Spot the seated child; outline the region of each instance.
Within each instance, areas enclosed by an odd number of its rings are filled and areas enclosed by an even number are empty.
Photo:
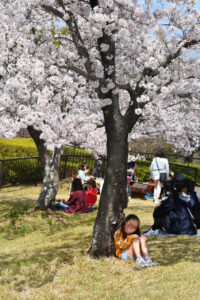
[[[96,209],[96,205],[95,204],[97,200],[97,195],[96,184],[95,180],[91,179],[87,182],[87,188],[86,195],[88,210],[91,211]]]
[[[115,232],[114,237],[114,242],[116,250],[116,256],[121,259],[124,260],[135,260],[137,265],[142,268],[152,266],[156,265],[152,262],[152,261],[148,254],[147,243],[147,238],[140,233],[140,227],[139,229],[140,223],[139,218],[135,215],[132,214],[127,216],[120,229]]]

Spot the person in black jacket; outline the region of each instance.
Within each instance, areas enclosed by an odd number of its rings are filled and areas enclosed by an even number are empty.
[[[184,178],[183,174],[176,174],[171,184],[171,194],[167,199],[163,200],[161,204],[155,208],[153,215],[154,219],[154,224],[151,228],[154,230],[159,228],[167,231],[167,233],[176,234],[195,235],[197,232],[197,230],[200,226],[200,204],[196,195],[194,191],[194,185],[192,181],[188,179]]]

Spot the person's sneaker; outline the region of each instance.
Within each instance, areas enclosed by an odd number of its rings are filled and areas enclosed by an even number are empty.
[[[147,257],[149,258],[144,259],[146,263],[146,266],[150,266],[149,267],[157,265],[152,261],[151,257]]]
[[[136,265],[142,268],[144,268],[148,266],[147,262],[141,257],[142,258],[137,258],[136,261]]]
[[[158,200],[154,200],[155,205],[156,204],[160,204],[160,201]]]

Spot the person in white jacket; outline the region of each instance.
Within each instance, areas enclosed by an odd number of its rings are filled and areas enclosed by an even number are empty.
[[[159,203],[159,199],[161,191],[162,186],[162,182],[168,179],[169,175],[169,165],[168,160],[169,159],[165,158],[165,151],[162,149],[160,149],[156,154],[156,156],[153,160],[150,167],[151,175],[152,179],[155,181],[154,196],[154,201],[157,205]]]
[[[77,176],[77,178],[81,179],[81,181],[83,185],[87,183],[88,180],[93,179],[95,178],[93,176],[89,176],[88,173],[89,173],[89,169],[88,169],[86,164],[83,163],[79,168]]]

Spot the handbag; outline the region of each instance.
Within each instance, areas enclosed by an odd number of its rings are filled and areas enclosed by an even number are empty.
[[[156,158],[156,162],[157,166],[160,176],[160,182],[163,183],[167,180],[167,173],[160,173],[160,171],[157,160]]]

